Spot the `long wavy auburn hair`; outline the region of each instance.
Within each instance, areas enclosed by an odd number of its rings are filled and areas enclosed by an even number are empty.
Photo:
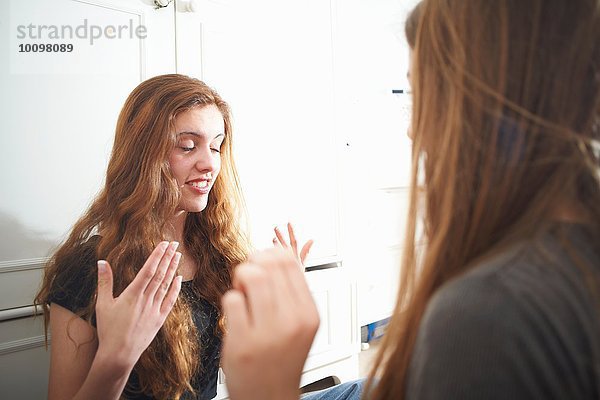
[[[530,238],[566,208],[586,221],[593,236],[591,243],[600,244],[600,4],[597,0],[424,0],[414,9],[406,23],[407,38],[413,50],[411,77],[413,92],[413,112],[412,116],[413,152],[411,195],[400,286],[395,310],[371,375],[368,399],[404,399],[409,367],[420,322],[429,300],[443,284],[476,266],[479,261],[520,240]],[[418,237],[418,226],[422,226],[423,237]],[[589,285],[598,291],[598,281]]]
[[[46,334],[48,329],[50,291],[57,275],[72,276],[74,267],[67,261],[76,258],[83,244],[93,235],[100,233],[96,257],[108,260],[113,270],[115,296],[119,295],[134,278],[155,246],[171,234],[170,220],[175,214],[180,198],[180,190],[168,164],[169,154],[176,146],[175,118],[181,113],[195,107],[216,105],[224,118],[225,138],[221,148],[221,170],[212,188],[206,209],[199,213],[188,213],[185,222],[183,244],[198,266],[193,285],[199,295],[220,309],[220,297],[231,286],[231,274],[234,266],[246,259],[249,249],[249,242],[239,223],[244,209],[238,177],[232,156],[232,127],[229,107],[216,92],[199,80],[176,74],[156,76],[143,82],[129,95],[118,118],[115,138],[104,187],[85,214],[76,222],[67,240],[59,247],[48,263],[41,289],[36,298],[36,303],[44,307]],[[181,296],[155,338],[140,358],[134,369],[138,376],[141,390],[159,399],[178,399],[185,390],[194,391],[189,382],[200,367],[198,334],[187,302]],[[79,315],[91,322],[95,307],[95,296]],[[91,267],[88,277],[96,282],[96,269]]]

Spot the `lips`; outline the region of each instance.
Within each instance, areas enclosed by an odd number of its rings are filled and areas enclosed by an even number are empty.
[[[211,180],[202,178],[198,179],[192,180],[186,182],[185,185],[189,186],[191,189],[199,194],[207,194],[210,190],[211,184],[210,186]]]

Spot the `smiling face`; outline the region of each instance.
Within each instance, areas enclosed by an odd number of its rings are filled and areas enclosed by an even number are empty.
[[[169,159],[170,168],[181,190],[181,198],[178,210],[190,212],[199,212],[205,209],[208,202],[209,193],[218,175],[221,165],[220,149],[225,137],[225,130],[223,116],[215,104],[193,108],[178,115],[175,120],[175,130],[177,137],[176,147],[172,150]]]

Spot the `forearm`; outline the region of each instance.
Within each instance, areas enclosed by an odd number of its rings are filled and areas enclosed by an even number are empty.
[[[98,352],[95,357],[88,374],[82,386],[72,399],[75,400],[118,400],[123,391],[133,367],[118,362],[115,358],[116,355],[105,354]]]

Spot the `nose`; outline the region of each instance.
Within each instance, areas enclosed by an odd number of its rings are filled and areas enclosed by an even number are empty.
[[[196,152],[197,158],[195,163],[195,167],[199,172],[204,173],[214,172],[218,168],[218,164],[219,160],[218,155],[213,154],[212,150],[208,147],[201,151]]]

